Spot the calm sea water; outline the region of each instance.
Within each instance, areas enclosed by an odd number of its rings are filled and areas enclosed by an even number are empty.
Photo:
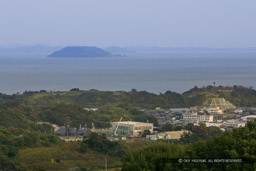
[[[70,90],[71,88],[108,90],[123,90],[128,91],[134,88],[138,90],[144,90],[156,93],[164,92],[168,90],[179,92],[183,92],[188,90],[196,85],[199,86],[212,85],[214,81],[218,85],[240,85],[256,87],[256,53],[239,52],[233,53],[213,53],[208,52],[204,53],[160,54],[153,54],[149,55],[145,54],[136,55],[132,55],[128,57],[103,58],[85,59],[65,59],[47,58],[40,54],[26,55],[27,54],[4,55],[0,55],[0,92],[10,94],[20,92],[27,90]]]

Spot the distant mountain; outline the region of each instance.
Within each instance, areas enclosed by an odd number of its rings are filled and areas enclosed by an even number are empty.
[[[0,53],[3,52],[22,53],[21,52],[27,53],[36,52],[47,52],[49,53],[55,51],[61,47],[55,46],[49,46],[39,45],[23,46],[15,45],[17,46],[10,46],[0,47]]]
[[[115,46],[111,46],[104,49],[107,51],[115,54],[116,53],[121,54],[136,53],[136,51],[132,49],[119,47]]]
[[[181,53],[179,54],[186,53],[184,54],[191,53],[206,53],[219,52],[223,53],[238,52],[251,52],[255,53],[256,52],[256,48],[220,48],[200,47],[168,47],[148,46],[135,46],[123,47],[111,46],[104,49],[112,53],[116,53],[129,54],[133,53],[140,54],[140,53],[145,54],[167,54],[176,53],[174,54]]]
[[[105,57],[118,56],[111,54],[111,53],[104,50],[96,47],[86,46],[69,46],[55,52],[48,56],[49,57],[67,58],[76,58],[93,57]]]

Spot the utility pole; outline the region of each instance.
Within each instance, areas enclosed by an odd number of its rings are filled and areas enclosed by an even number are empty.
[[[66,130],[67,138],[69,138],[69,134],[68,136],[69,132],[69,125],[67,125]]]
[[[107,157],[105,157],[105,171],[107,171]]]

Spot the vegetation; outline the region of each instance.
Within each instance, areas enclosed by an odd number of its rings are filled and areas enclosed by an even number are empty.
[[[85,124],[89,125],[89,123],[91,123],[93,119],[93,113],[85,110],[79,105],[78,104],[66,103],[62,102],[64,103],[56,103],[51,105],[47,107],[42,107],[37,109],[38,117],[35,119],[42,121],[44,121],[56,124],[61,126],[64,125],[68,125],[72,126],[79,127],[80,124]]]
[[[121,117],[125,120],[132,120],[146,122],[148,121],[157,125],[157,121],[155,117],[151,115],[145,114],[139,111],[135,108],[127,104],[106,105],[99,107],[97,111],[88,111],[83,108],[78,104],[71,103],[67,103],[61,102],[63,103],[58,103],[50,105],[51,106],[45,107],[37,108],[37,120],[50,122],[59,125],[69,125],[78,128],[80,124],[84,125],[85,123],[90,128],[92,123],[98,128],[103,128],[110,127],[110,121],[118,121]]]
[[[216,137],[222,135],[223,132],[217,127],[206,127],[206,125],[202,123],[200,123],[199,126],[195,126],[197,125],[191,127],[191,125],[186,125],[186,128],[184,129],[191,131],[191,133],[188,133],[182,136],[179,142],[179,143],[184,144],[188,144],[192,143],[193,144],[199,141],[200,140],[206,140],[211,138],[212,137]]]
[[[61,142],[56,145],[53,145],[49,147],[44,147],[24,148],[19,151],[16,158],[18,162],[23,163],[25,167],[29,170],[72,170],[99,170],[105,168],[105,158],[107,158],[108,170],[111,168],[121,168],[122,166],[121,157],[115,157],[99,152],[94,148],[87,146],[85,153],[81,151],[81,144],[86,144],[79,142]],[[136,139],[128,139],[125,141],[118,141],[118,145],[119,144],[124,147],[126,152],[131,152],[137,149],[148,146],[153,142],[148,140],[147,141],[143,141]]]
[[[174,131],[175,127],[171,124],[167,124],[163,125],[160,131]]]
[[[129,92],[119,91],[110,92],[112,91],[101,91],[95,90],[83,91],[78,89],[74,89],[77,91],[61,92],[54,92],[50,93],[40,92],[33,93],[30,92],[26,94],[22,98],[23,103],[37,105],[47,105],[52,104],[58,102],[67,102],[78,103],[84,107],[97,107],[108,104],[113,104],[126,103],[132,106],[149,109],[153,109],[157,107],[166,108],[191,107],[189,106],[201,106],[206,99],[212,97],[222,97],[234,104],[234,105],[239,106],[252,107],[256,106],[256,90],[240,86],[227,87],[221,86],[208,86],[200,88],[195,87],[188,91],[181,94],[170,91],[166,91],[164,94],[160,93],[159,95],[151,93],[144,91],[138,91],[134,89]],[[15,98],[20,98],[20,95]]]
[[[156,107],[167,108],[189,107],[192,106],[201,106],[207,98],[218,97],[222,97],[229,101],[237,106],[252,107],[256,107],[256,90],[236,85],[232,87],[222,86],[208,86],[200,88],[196,86],[190,90],[181,94],[170,91],[166,91],[165,93],[156,94],[143,91],[137,91],[135,88],[128,92],[120,91],[108,91],[88,90],[90,91],[79,90],[79,88],[74,88],[69,91],[65,92],[58,91],[56,92],[46,92],[45,90],[35,91],[27,91],[22,94],[18,95],[19,94],[10,95],[0,94],[0,103],[12,100],[18,101],[27,106],[39,107],[44,106],[46,107],[56,103],[62,103],[60,102],[71,103],[77,103],[84,107],[100,107],[104,105],[110,105],[114,104],[125,103],[135,107],[150,109],[155,109]]]
[[[43,134],[37,131],[31,131],[15,128],[1,128],[0,131],[0,169],[3,170],[26,170],[26,169],[22,164],[17,161],[16,156],[19,150],[24,148],[31,147],[41,147],[43,146],[48,147],[54,144],[58,144],[60,141],[59,137],[49,134]]]
[[[80,149],[81,145],[81,142],[60,142],[59,144],[48,147],[26,148],[19,150],[16,160],[21,163],[29,170],[93,170],[104,169],[105,165],[105,156],[101,153],[91,149],[87,149],[87,152],[81,153]],[[121,160],[120,158],[108,156],[107,158],[108,164],[108,168],[116,168],[122,166]]]
[[[82,143],[81,144],[81,149],[80,147],[81,152],[86,152],[88,148],[92,149],[104,154],[105,155],[115,157],[120,157],[124,155],[125,153],[125,147],[117,142],[111,142],[111,141],[107,139],[106,135],[99,135],[96,133],[91,133],[89,137],[88,138],[84,137],[84,139]]]
[[[10,101],[2,104],[0,104],[0,119],[1,117],[0,123],[0,127],[10,128],[12,127],[30,130],[39,130],[45,132],[45,131],[50,132],[51,127],[47,125],[38,125],[34,122],[37,115],[37,113],[30,107],[26,107],[16,102]]]
[[[194,144],[184,145],[177,144],[157,143],[127,155],[123,159],[123,166],[122,170],[255,170],[256,168],[255,159],[256,161],[256,147],[255,149],[256,143],[255,139],[256,131],[256,119],[255,121],[248,123],[246,127],[242,128],[234,129],[233,132],[226,132],[220,136],[213,137],[207,140],[200,140]],[[185,163],[181,164],[177,162],[179,158],[219,159],[242,159],[243,163]]]

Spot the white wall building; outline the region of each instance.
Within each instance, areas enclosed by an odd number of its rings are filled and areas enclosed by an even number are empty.
[[[250,115],[240,118],[244,121],[248,121],[256,119],[256,115]]]
[[[113,133],[116,132],[118,136],[140,136],[145,130],[149,130],[152,134],[153,130],[153,123],[134,122],[132,122],[134,121],[125,121],[121,122],[111,122],[112,129]]]
[[[222,123],[208,122],[204,123],[206,124],[206,127],[221,127]]]
[[[227,127],[231,127],[235,128],[244,127],[246,124],[246,122],[236,121],[231,122],[233,121],[229,122],[226,122],[222,124],[225,125]]]
[[[206,111],[210,114],[223,114],[223,111],[218,107],[214,108],[207,108]]]
[[[184,114],[183,117],[183,119],[191,123],[204,122],[213,122],[213,116],[211,115],[205,115],[189,114]]]

